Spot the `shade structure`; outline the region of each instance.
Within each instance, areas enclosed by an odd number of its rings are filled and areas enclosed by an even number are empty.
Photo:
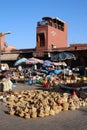
[[[46,59],[43,63],[43,67],[49,67],[53,65],[53,63],[51,61],[47,60]]]
[[[68,65],[64,62],[53,62],[53,65],[58,66],[66,66]]]
[[[25,62],[25,64],[36,64],[41,63],[42,65],[43,62],[44,61],[37,58],[32,57],[32,58],[27,59]]]
[[[19,55],[20,54],[5,54],[1,55],[1,61],[16,61]]]
[[[52,57],[52,61],[63,61],[69,59],[74,59],[75,61],[76,58],[74,54],[69,52],[61,52],[57,54]]]
[[[27,61],[27,58],[22,58],[18,60],[14,63],[14,66],[16,66],[20,65],[26,61]]]
[[[76,58],[74,54],[69,52],[61,52],[57,54],[52,57],[52,60],[55,61],[60,61],[58,62],[63,61],[70,59],[74,59],[75,61]],[[65,67],[63,65],[64,73],[64,80],[65,78]]]

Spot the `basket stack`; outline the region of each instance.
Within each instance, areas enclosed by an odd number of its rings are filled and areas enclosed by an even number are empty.
[[[78,97],[75,92],[71,95],[67,93],[51,92],[40,90],[25,90],[21,92],[21,93],[13,95],[13,94],[8,96],[4,102],[5,105],[8,106],[9,110],[9,114],[12,115],[16,115],[23,118],[28,118],[28,119],[30,118],[45,117],[47,116],[59,114],[61,111],[65,111],[78,109],[82,106],[87,106],[87,98],[83,99],[82,98],[78,98]]]

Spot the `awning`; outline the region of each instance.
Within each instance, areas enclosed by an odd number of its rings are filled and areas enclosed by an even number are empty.
[[[1,57],[1,61],[7,61],[5,60],[9,61],[13,61],[18,59],[19,54],[2,54]]]

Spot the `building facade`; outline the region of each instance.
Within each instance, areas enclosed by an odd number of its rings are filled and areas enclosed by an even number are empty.
[[[36,47],[31,49],[13,49],[12,46],[9,50],[9,46],[7,47],[5,47],[5,49],[2,55],[1,56],[1,62],[7,62],[7,60],[10,64],[10,61],[14,63],[17,59],[24,57],[27,58],[34,57],[39,58],[44,60],[49,59],[51,60],[52,55],[54,55],[63,51],[71,52],[71,53],[75,54],[76,58],[76,61],[72,60],[66,61],[68,65],[72,66],[74,66],[72,67],[81,65],[83,66],[87,66],[87,43],[78,43],[70,44],[69,47],[67,41],[68,37],[68,28],[67,23],[66,23],[58,18],[43,17],[42,20],[43,21],[37,22],[36,33]],[[2,49],[5,45],[5,36],[2,36],[0,39],[0,44],[2,47]],[[9,56],[14,54],[18,54],[19,55],[14,55],[14,59],[12,60]],[[8,54],[8,59],[7,56],[7,52]]]

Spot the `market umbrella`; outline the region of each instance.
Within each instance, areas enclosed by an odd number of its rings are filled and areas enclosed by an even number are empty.
[[[43,67],[49,67],[53,65],[53,63],[51,61],[47,60],[46,59],[43,63]]]
[[[57,53],[57,54],[53,56],[51,60],[54,61],[60,61],[58,62],[63,61],[64,61],[68,59],[74,59],[75,61],[76,58],[74,54],[69,52],[59,52],[61,53]],[[65,67],[63,65],[64,71],[64,80],[65,78]]]
[[[52,61],[63,61],[69,59],[76,59],[75,55],[73,53],[67,52],[61,52],[59,53],[55,54],[57,55],[52,56]]]
[[[33,57],[28,59],[24,62],[27,64],[34,64],[41,63],[42,65],[43,62],[44,61],[37,58],[36,58]]]
[[[64,62],[53,62],[53,65],[58,66],[66,66],[68,65]]]
[[[20,64],[24,63],[27,59],[28,58],[22,58],[18,60],[14,63],[14,66],[20,65]]]

